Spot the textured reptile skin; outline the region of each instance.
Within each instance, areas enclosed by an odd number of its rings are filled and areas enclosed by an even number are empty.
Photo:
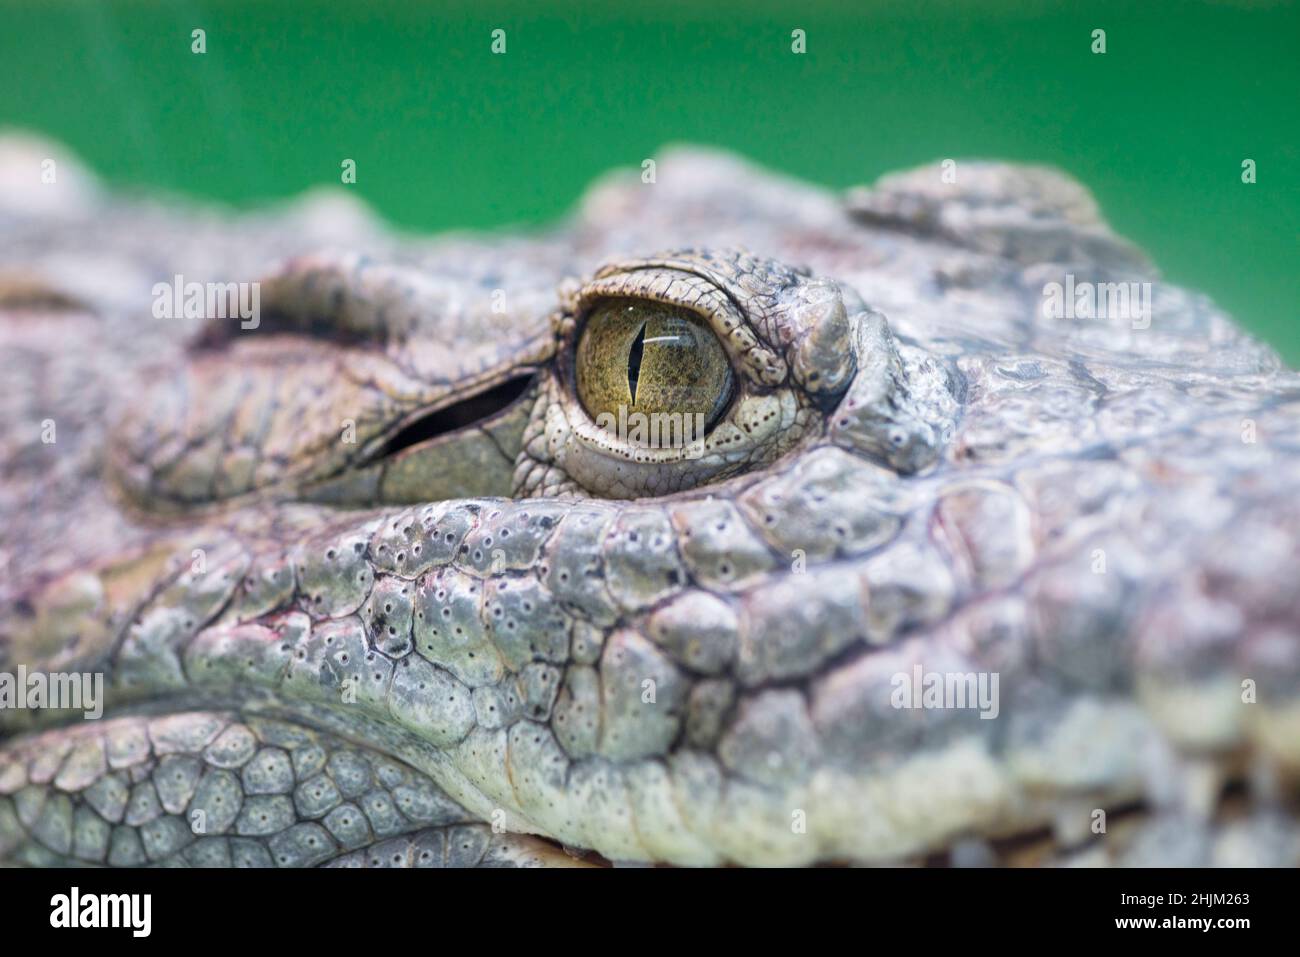
[[[1290,786],[1300,761],[1300,379],[1201,296],[1161,281],[1143,255],[1110,233],[1085,190],[1052,170],[961,163],[951,185],[936,165],[840,196],[776,177],[723,155],[685,150],[660,157],[655,184],[618,174],[594,186],[571,221],[541,236],[396,237],[333,193],[255,216],[102,195],[65,158],[57,193],[0,192],[0,362],[4,362],[0,668],[105,674],[106,716],[0,710],[0,857],[19,862],[266,864],[564,863],[551,841],[618,861],[749,864],[895,861],[947,851],[955,862],[1296,863],[1300,849]],[[739,391],[700,455],[629,450],[594,427],[573,393],[573,344],[588,305],[610,295],[686,304],[709,322],[733,361]],[[262,282],[262,323],[150,318],[150,287],[173,277]],[[1147,321],[1045,316],[1044,287],[1070,282],[1152,282]],[[895,676],[924,672],[997,675],[997,711],[894,707]],[[489,420],[386,455],[401,427],[501,383],[528,380],[520,399]],[[52,148],[7,141],[0,170]]]

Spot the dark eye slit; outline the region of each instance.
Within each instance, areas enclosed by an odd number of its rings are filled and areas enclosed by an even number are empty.
[[[533,382],[533,374],[514,376],[484,391],[414,420],[402,428],[390,438],[375,455],[376,459],[390,456],[441,435],[456,431],[487,419],[502,411],[519,399]]]
[[[637,388],[644,347],[646,324],[643,323],[630,349],[628,361],[628,382],[633,404],[636,404]]]

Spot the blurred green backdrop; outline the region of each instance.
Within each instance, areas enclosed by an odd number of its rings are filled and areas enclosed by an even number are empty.
[[[375,2],[0,2],[0,124],[34,128],[66,142],[112,183],[172,189],[243,203],[290,194],[319,182],[337,182],[342,157],[358,160],[357,191],[397,224],[429,230],[546,221],[565,212],[591,177],[615,165],[635,166],[667,141],[695,141],[727,146],[759,161],[835,188],[867,181],[888,170],[946,157],[994,157],[1056,164],[1090,185],[1116,229],[1146,247],[1171,279],[1199,287],[1300,366],[1300,7],[1274,2],[1058,3],[1029,0],[987,3],[639,2],[573,5],[537,0],[419,3]],[[490,54],[491,30],[507,30],[507,54]],[[191,29],[206,29],[207,54],[191,54]],[[792,29],[807,31],[807,54],[791,54]],[[1107,53],[1091,53],[1092,29],[1106,29]],[[1257,162],[1258,183],[1241,183],[1241,162]]]

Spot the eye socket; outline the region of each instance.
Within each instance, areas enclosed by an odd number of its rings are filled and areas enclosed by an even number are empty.
[[[712,427],[730,399],[733,385],[733,370],[720,341],[701,317],[687,309],[654,301],[634,299],[608,299],[597,304],[588,317],[576,350],[576,386],[580,401],[593,420],[609,414],[618,422],[633,414],[650,415],[660,414],[702,415],[705,430]]]

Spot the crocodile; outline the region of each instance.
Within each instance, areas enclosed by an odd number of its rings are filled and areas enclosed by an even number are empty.
[[[1300,378],[1203,295],[1162,279],[1145,253],[1112,232],[1086,188],[1056,169],[976,160],[925,165],[840,193],[775,174],[719,150],[671,147],[645,172],[614,171],[592,185],[569,217],[550,228],[420,237],[388,227],[342,187],[250,212],[105,189],[57,145],[13,134],[0,141],[0,357],[4,365],[0,567],[0,860],[27,865],[337,866],[967,864],[1295,864],[1300,861],[1300,493]],[[653,442],[624,428],[628,412],[703,424],[691,441]]]

